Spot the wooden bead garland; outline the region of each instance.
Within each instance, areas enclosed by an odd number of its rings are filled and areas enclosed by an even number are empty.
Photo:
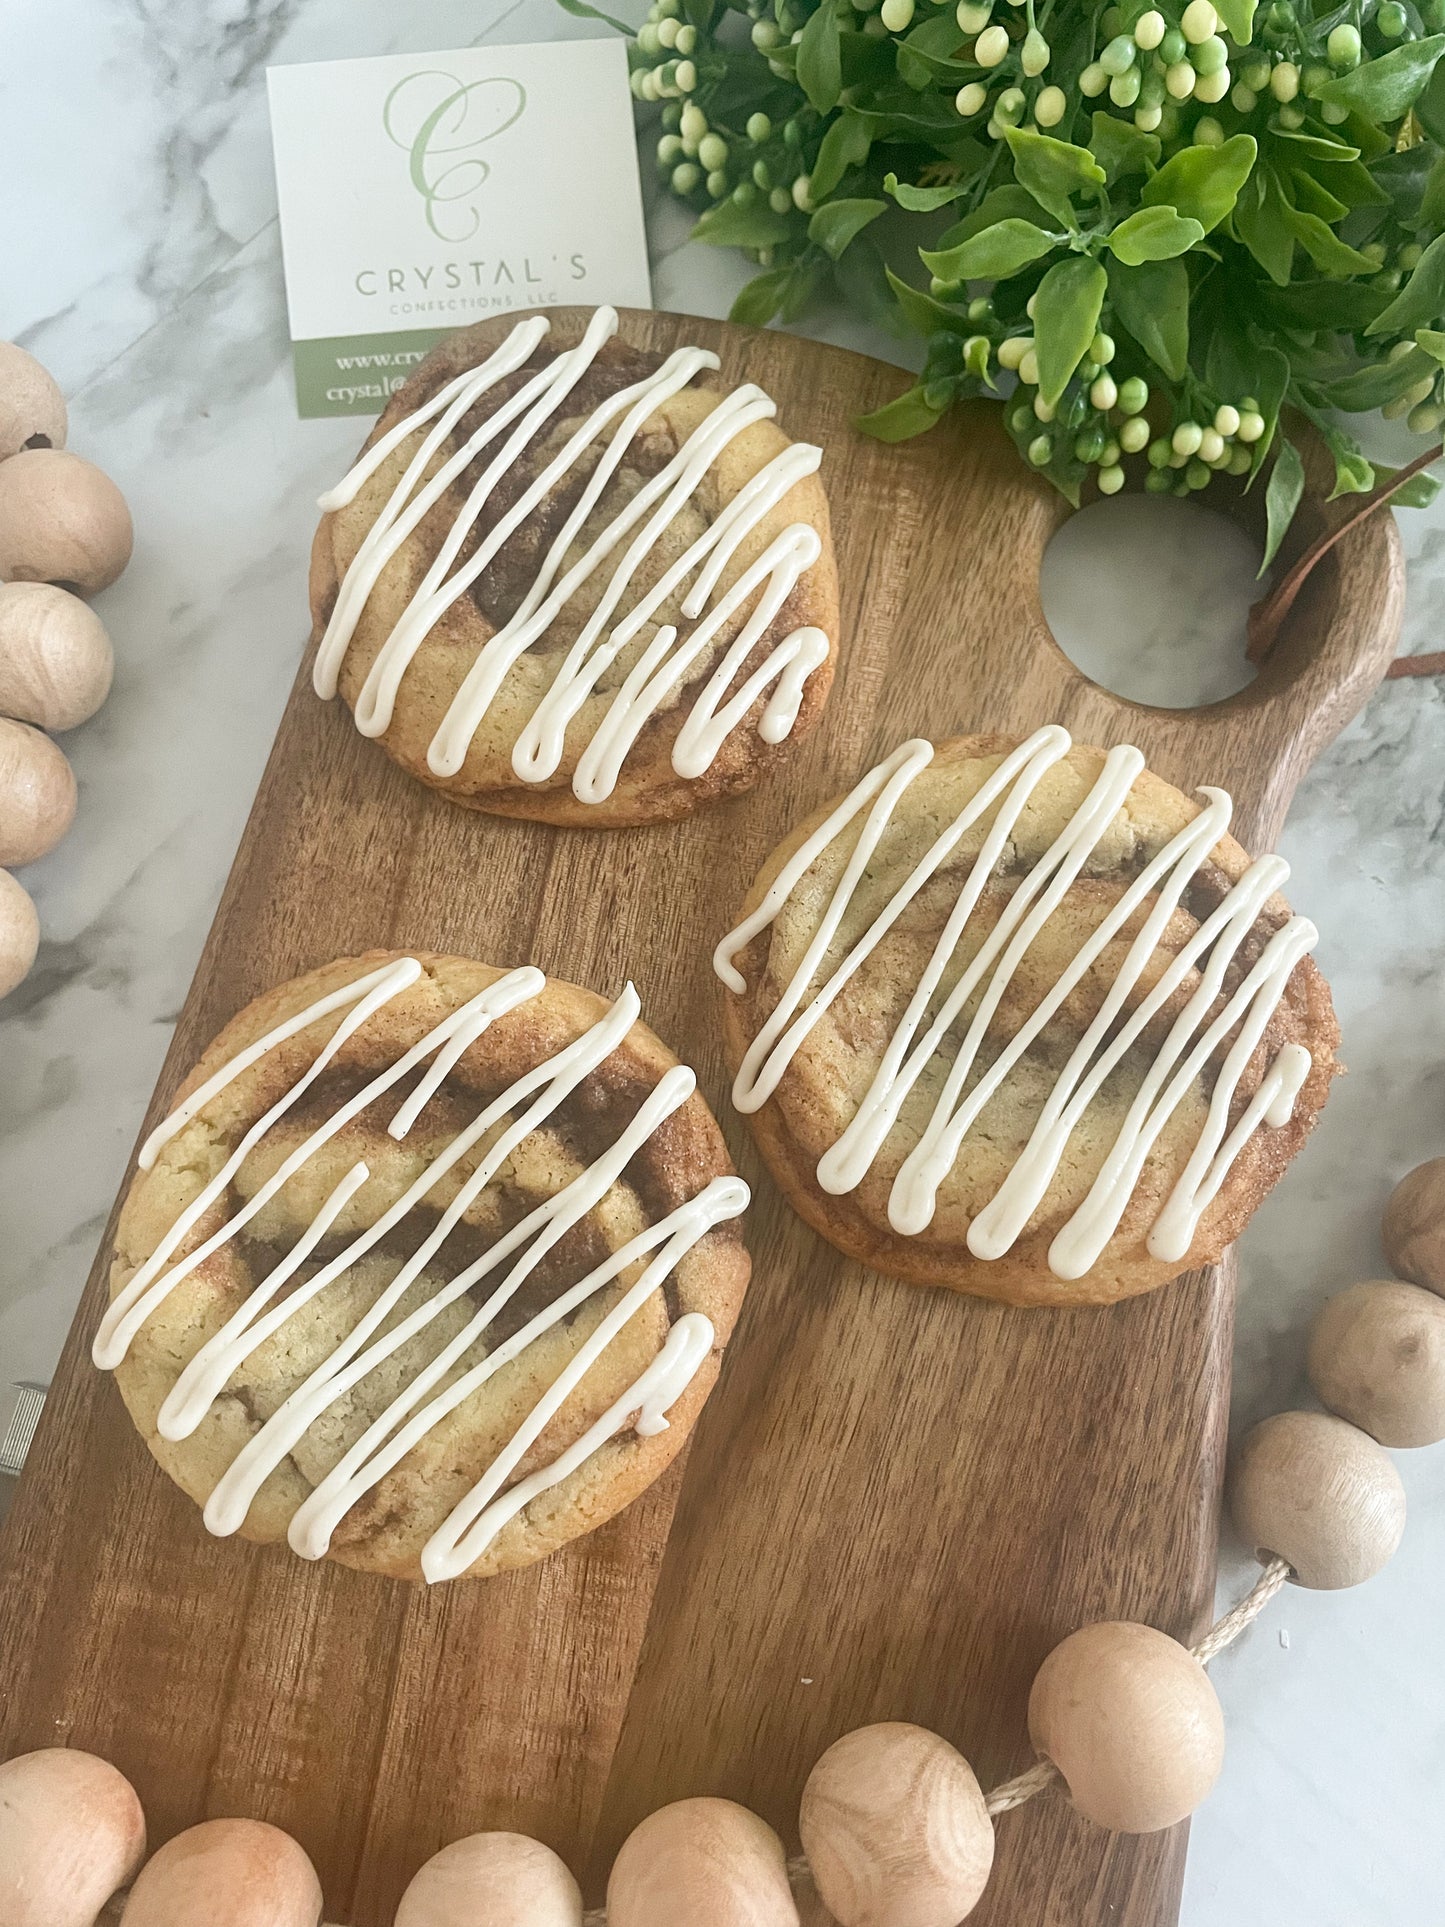
[[[1185,1647],[1150,1626],[1126,1622],[1101,1622],[1070,1635],[1048,1656],[1031,1689],[1028,1710],[1029,1734],[1038,1752],[1055,1763],[1067,1784],[1072,1803],[1089,1818],[1110,1830],[1143,1834],[1170,1827],[1193,1812],[1213,1786],[1224,1761],[1223,1711],[1205,1669]]]
[[[95,611],[77,597],[48,583],[18,582],[0,583],[0,715],[58,732],[76,727],[99,709],[109,692],[113,671],[113,652],[109,636]]]
[[[1359,1584],[1382,1569],[1399,1545],[1405,1521],[1405,1492],[1385,1451],[1362,1430],[1333,1415],[1295,1411],[1268,1417],[1244,1436],[1233,1466],[1228,1487],[1229,1502],[1239,1535],[1262,1556],[1274,1554],[1287,1561],[1297,1583],[1312,1589],[1338,1589]]]
[[[14,1758],[0,1766],[0,1920],[8,1927],[92,1927],[100,1908],[134,1875],[145,1855],[146,1829],[141,1805],[131,1785],[115,1767],[87,1752],[51,1747]]]
[[[917,1725],[884,1722],[843,1735],[817,1761],[801,1795],[800,1833],[816,1888],[841,1927],[952,1927],[970,1913],[984,1891],[994,1858],[994,1830],[977,1780],[966,1759],[942,1738]]]
[[[217,1819],[197,1825],[171,1839],[148,1861],[132,1887],[121,1917],[122,1927],[196,1927],[205,1920],[224,1920],[226,1927],[319,1927],[322,1899],[320,1884],[309,1857],[292,1837],[274,1826],[250,1819]]]
[[[582,1894],[562,1859],[542,1843],[512,1832],[488,1832],[471,1835],[450,1844],[426,1862],[413,1878],[399,1902],[394,1927],[511,1927],[580,1927],[583,1917]]]
[[[98,467],[66,449],[24,449],[0,464],[0,575],[7,579],[57,583],[86,595],[95,594],[118,578],[130,558],[134,536],[129,511],[119,489]]]
[[[1307,1365],[1310,1381],[1321,1402],[1332,1412],[1369,1433],[1380,1445],[1399,1448],[1423,1447],[1445,1440],[1445,1299],[1413,1284],[1374,1280],[1356,1285],[1332,1297],[1322,1309],[1310,1337]]]
[[[113,671],[113,652],[105,627],[79,596],[94,593],[116,579],[130,557],[133,537],[130,515],[119,489],[99,468],[65,449],[68,413],[58,386],[34,358],[14,344],[0,342],[0,865],[23,866],[48,853],[68,830],[76,809],[76,782],[65,755],[41,732],[69,730],[90,717],[107,698]],[[39,934],[34,906],[24,888],[0,868],[0,998],[17,986],[35,960]]]
[[[0,461],[28,448],[64,448],[67,431],[67,408],[60,389],[48,372],[26,351],[13,343],[0,342]]]
[[[0,866],[23,866],[46,854],[60,842],[74,819],[77,797],[75,778],[67,758],[49,736],[27,724],[0,719]]]
[[[607,1889],[607,1927],[798,1927],[799,1916],[790,1888],[783,1845],[769,1826],[749,1810],[722,1798],[693,1798],[666,1806],[642,1821],[624,1843],[613,1866]]]
[[[39,923],[34,904],[23,886],[6,871],[0,869],[0,997],[4,997],[26,977],[36,957],[39,939]]]
[[[1382,1241],[1392,1267],[1405,1278],[1437,1293],[1445,1294],[1445,1157],[1436,1157],[1416,1167],[1395,1187],[1386,1205],[1382,1226]]]

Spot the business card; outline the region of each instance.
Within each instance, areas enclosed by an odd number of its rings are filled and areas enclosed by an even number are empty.
[[[560,304],[652,305],[626,54],[621,40],[586,40],[289,65],[267,70],[288,312],[300,415],[375,414],[432,346],[452,330],[506,312]]]

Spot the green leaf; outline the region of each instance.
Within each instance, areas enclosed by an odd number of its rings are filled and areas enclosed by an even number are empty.
[[[838,260],[853,241],[867,226],[887,210],[887,203],[880,199],[839,199],[825,204],[814,212],[809,222],[808,237],[834,260]]]
[[[830,264],[815,250],[811,249],[792,263],[790,280],[784,291],[778,313],[779,321],[785,325],[794,321],[801,315],[830,271]]]
[[[1149,206],[1138,210],[1116,226],[1107,237],[1107,245],[1120,260],[1129,266],[1137,266],[1146,261],[1165,261],[1184,253],[1203,237],[1203,228],[1197,220],[1183,218],[1171,207]]]
[[[732,322],[759,327],[767,326],[777,312],[792,275],[791,265],[759,274],[749,281],[737,295],[730,311],[729,318]]]
[[[924,399],[922,385],[909,389],[889,403],[867,415],[857,418],[856,425],[860,430],[884,442],[896,442],[908,439],[933,427],[940,418],[941,412],[930,407]]]
[[[1141,173],[1157,163],[1161,149],[1160,138],[1155,134],[1142,132],[1131,123],[1109,113],[1095,112],[1092,116],[1092,128],[1088,145],[1104,169],[1107,183],[1111,184],[1120,177],[1133,173]]]
[[[1419,219],[1424,226],[1435,231],[1445,229],[1445,154],[1441,154],[1435,161],[1423,187],[1419,209]],[[1429,151],[1427,143],[1419,145]]]
[[[1250,135],[1237,135],[1216,147],[1192,146],[1179,150],[1147,183],[1140,198],[1144,205],[1165,205],[1173,207],[1181,217],[1196,219],[1207,234],[1229,214],[1256,160],[1257,144]]]
[[[866,162],[871,146],[871,137],[866,123],[846,109],[830,125],[824,135],[810,179],[812,199],[819,204],[835,189],[848,169]]]
[[[962,309],[952,308],[916,288],[888,269],[887,279],[905,319],[913,330],[926,338],[940,331],[963,335],[974,332]]]
[[[1006,219],[997,222],[957,246],[941,251],[920,250],[920,260],[938,279],[953,282],[970,279],[1003,280],[1053,250],[1060,238],[1022,219]]]
[[[1387,304],[1389,297],[1384,291],[1358,282],[1331,280],[1310,280],[1261,291],[1268,313],[1285,324],[1315,330],[1340,330],[1352,332],[1364,329]]]
[[[1323,394],[1329,405],[1347,412],[1362,412],[1377,409],[1396,399],[1423,378],[1434,373],[1431,356],[1424,348],[1416,347],[1407,355],[1365,366],[1324,385]]]
[[[1189,339],[1189,275],[1182,259],[1164,262],[1145,262],[1131,267],[1114,260],[1107,265],[1109,293],[1119,323],[1160,370],[1172,380],[1181,380],[1187,371]]]
[[[1445,332],[1427,328],[1422,328],[1417,331],[1416,340],[1418,347],[1440,364],[1445,365]]]
[[[989,389],[996,390],[996,384],[990,371],[991,346],[986,336],[974,335],[965,344],[964,364],[967,373],[986,384]]]
[[[1428,180],[1439,152],[1430,142],[1417,142],[1413,147],[1390,153],[1370,164],[1368,172],[1385,197],[1385,204],[1393,207],[1396,217],[1404,227],[1416,227],[1421,221],[1422,202]]]
[[[1407,112],[1425,88],[1445,47],[1445,34],[1437,34],[1408,43],[1325,82],[1317,91],[1315,99],[1355,110],[1377,124],[1397,120]]]
[[[1276,436],[1281,409],[1290,384],[1291,372],[1289,360],[1279,348],[1264,346],[1256,350],[1253,375],[1253,392],[1260,405],[1260,411],[1265,422],[1265,431],[1255,444],[1250,484],[1261,469]]]
[[[1280,444],[1266,491],[1267,532],[1264,555],[1258,572],[1261,578],[1276,556],[1303,494],[1305,476],[1302,458],[1293,443],[1284,438]]]
[[[1095,335],[1107,287],[1107,272],[1098,262],[1077,254],[1052,266],[1044,275],[1035,293],[1033,318],[1040,391],[1046,403],[1055,406]]]
[[[1274,282],[1283,288],[1290,280],[1295,241],[1294,232],[1286,217],[1286,203],[1272,169],[1259,170],[1240,194],[1234,209],[1233,223],[1236,234]]]
[[[1425,130],[1437,144],[1445,145],[1445,65],[1437,64],[1429,80],[1414,104],[1415,116]]]
[[[955,89],[960,82],[951,76],[977,71],[973,62],[956,57],[966,41],[950,8],[945,14],[926,19],[895,44],[897,71],[906,84],[921,93],[937,78],[948,80]]]
[[[1015,180],[1047,210],[1071,229],[1078,228],[1078,217],[1072,205],[1072,195],[1083,193],[1093,196],[1105,185],[1105,172],[1088,149],[1021,129],[1008,129],[1005,135],[1014,160]]]
[[[1431,323],[1445,314],[1445,235],[1439,235],[1431,242],[1399,294],[1367,328],[1367,334],[1409,333],[1421,325]]]
[[[1336,199],[1352,209],[1389,207],[1393,201],[1391,195],[1371,171],[1358,159],[1337,162],[1315,161],[1310,176]],[[1296,181],[1301,177],[1296,170]]]
[[[954,182],[932,187],[923,187],[900,182],[896,174],[891,172],[884,179],[884,188],[904,209],[914,212],[931,212],[963,197],[971,191],[972,181]]]
[[[841,300],[859,319],[899,332],[899,311],[888,284],[884,260],[871,235],[864,233],[830,266],[833,282]]]
[[[1337,139],[1300,129],[1287,129],[1276,125],[1269,128],[1268,135],[1269,142],[1287,142],[1297,155],[1301,152],[1331,163],[1358,159],[1360,149]]]
[[[776,213],[764,201],[742,208],[730,200],[715,204],[701,216],[692,233],[692,238],[713,245],[757,249],[777,245],[793,232],[791,217]]]
[[[1290,183],[1294,189],[1295,204],[1332,225],[1344,219],[1349,211],[1349,206],[1335,197],[1318,179],[1303,168],[1296,167],[1289,170]]]
[[[603,22],[631,38],[636,32],[635,26],[619,19],[587,3],[587,0],[558,0],[558,4],[568,13],[575,17]]]
[[[1239,46],[1249,45],[1252,35],[1252,25],[1256,7],[1256,0],[1216,0],[1216,10],[1225,29]]]
[[[1019,219],[1043,226],[1047,213],[1032,196],[1015,183],[1009,182],[988,192],[975,210],[950,227],[938,238],[939,251],[946,251],[1004,219]]]
[[[818,113],[828,113],[837,105],[842,86],[842,72],[838,22],[833,6],[824,1],[807,21],[797,48],[797,81]]]
[[[1349,275],[1374,272],[1375,265],[1369,258],[1341,241],[1328,224],[1317,216],[1284,202],[1283,215],[1285,223],[1309,255],[1314,265],[1326,274]]]
[[[1439,494],[1442,486],[1442,479],[1428,468],[1418,472],[1399,488],[1390,499],[1391,507],[1424,508],[1430,507]],[[1381,470],[1379,476],[1381,481],[1388,481],[1390,472]]]
[[[1375,484],[1375,470],[1353,438],[1325,423],[1318,423],[1319,427],[1334,459],[1336,475],[1335,484],[1328,499],[1333,500],[1345,494],[1368,492]]]

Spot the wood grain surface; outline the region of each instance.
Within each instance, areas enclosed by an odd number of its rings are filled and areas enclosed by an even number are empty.
[[[756,1196],[749,1220],[755,1280],[717,1389],[680,1464],[614,1523],[527,1572],[422,1591],[205,1534],[198,1512],[156,1469],[87,1348],[102,1304],[107,1233],[0,1548],[0,1757],[46,1743],[82,1744],[116,1761],[141,1791],[155,1843],[203,1817],[252,1813],[292,1830],[323,1872],[329,1918],[385,1927],[410,1873],[443,1842],[480,1827],[520,1828],[559,1849],[597,1897],[616,1845],[649,1809],[685,1794],[720,1793],[754,1806],[795,1846],[798,1793],[812,1761],[839,1732],[879,1717],[925,1722],[962,1748],[987,1787],[1029,1762],[1024,1707],[1033,1671],[1061,1635],[1093,1617],[1136,1616],[1182,1636],[1198,1629],[1210,1603],[1230,1350],[1229,1267],[1105,1310],[1020,1311],[895,1284],[837,1256],[782,1204],[726,1100],[710,954],[765,854],[789,826],[908,736],[1065,725],[1084,741],[1134,741],[1175,784],[1224,783],[1237,799],[1236,834],[1255,852],[1272,843],[1301,772],[1380,679],[1398,639],[1403,567],[1388,515],[1350,534],[1310,581],[1267,668],[1245,693],[1192,713],[1143,708],[1100,691],[1071,666],[1048,633],[1037,590],[1040,555],[1068,508],[1017,459],[993,407],[964,408],[923,440],[888,448],[855,434],[850,418],[896,391],[897,371],[830,347],[673,315],[627,314],[626,335],[664,351],[690,339],[719,349],[726,375],[768,387],[790,432],[823,444],[843,587],[842,668],[825,721],[776,781],[737,802],[670,825],[620,833],[560,830],[467,814],[410,781],[299,675],[149,1115],[225,1019],[276,980],[367,946],[435,946],[511,966],[528,961],[611,994],[633,976],[648,1020],[697,1070]],[[997,1867],[974,1927],[1164,1927],[1176,1914],[1185,1829],[1143,1839],[1107,1836],[1049,1796],[1000,1819]]]

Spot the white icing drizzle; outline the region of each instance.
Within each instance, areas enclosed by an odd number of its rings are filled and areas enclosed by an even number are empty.
[[[457,1576],[472,1566],[515,1513],[582,1466],[628,1425],[643,1435],[656,1433],[712,1349],[713,1326],[697,1312],[680,1317],[650,1365],[561,1456],[507,1488],[518,1464],[590,1369],[685,1255],[714,1226],[744,1211],[749,1191],[736,1177],[720,1178],[621,1247],[448,1386],[442,1382],[554,1247],[597,1206],[653,1132],[693,1094],[697,1080],[685,1065],[668,1069],[614,1142],[587,1167],[388,1330],[382,1328],[472,1203],[517,1147],[616,1049],[638,1018],[641,1003],[630,983],[598,1023],[502,1092],[436,1154],[398,1200],[299,1287],[283,1293],[370,1174],[358,1160],[331,1191],[294,1245],[185,1367],[160,1409],[158,1432],[172,1442],[194,1434],[245,1360],[368,1253],[423,1200],[470,1149],[503,1125],[430,1233],[342,1340],[243,1445],[204,1507],[207,1527],[222,1536],[238,1530],[266,1479],[325,1412],[482,1279],[504,1273],[471,1318],[399,1392],[298,1509],[288,1529],[290,1544],[308,1559],[323,1556],[343,1516],[468,1395],[637,1262],[644,1269],[575,1353],[494,1460],[423,1548],[423,1573],[431,1581]],[[142,1324],[207,1256],[224,1246],[346,1123],[431,1057],[431,1065],[387,1128],[403,1140],[462,1053],[499,1017],[542,992],[546,979],[533,967],[512,970],[446,1017],[313,1130],[221,1227],[182,1260],[167,1263],[187,1234],[225,1191],[249,1154],[368,1019],[421,976],[421,963],[405,957],[318,999],[232,1058],[161,1124],[143,1147],[142,1165],[149,1169],[162,1146],[248,1068],[309,1026],[341,1010],[342,1018],[308,1067],[244,1137],[104,1314],[92,1351],[97,1365],[111,1370],[122,1361]]]
[[[1232,1100],[1296,964],[1318,941],[1314,924],[1295,915],[1274,932],[1217,1014],[1211,1016],[1231,962],[1289,869],[1277,856],[1253,862],[1125,1019],[1126,1008],[1185,892],[1228,827],[1233,805],[1224,791],[1206,787],[1202,811],[1148,862],[1078,949],[1053,987],[970,1087],[989,1025],[1021,962],[1093,854],[1145,764],[1136,748],[1110,750],[1090,793],[1019,883],[958,981],[928,1016],[967,925],[1039,781],[1072,747],[1068,731],[1048,725],[1014,749],[943,830],[825,980],[813,987],[860,884],[906,790],[934,758],[931,743],[911,739],[865,777],[789,859],[755,911],[718,944],[713,965],[727,987],[740,994],[748,988],[735,960],[778,915],[812,865],[862,816],[854,845],[802,960],[742,1061],[733,1089],[734,1105],[750,1114],[771,1097],[804,1040],[878,943],[946,861],[970,827],[995,813],[859,1109],[816,1167],[819,1184],[834,1196],[854,1191],[876,1161],[910,1093],[976,992],[979,1001],[916,1145],[902,1162],[889,1192],[888,1221],[900,1234],[919,1235],[933,1220],[939,1191],[975,1122],[1063,1002],[1128,922],[1149,906],[1106,996],[1049,1093],[1029,1141],[967,1233],[968,1250],[982,1260],[997,1260],[1011,1249],[1042,1202],[1071,1138],[1106,1080],[1194,970],[1199,979],[1157,1050],[1090,1192],[1050,1244],[1048,1265],[1059,1278],[1078,1279],[1095,1265],[1119,1225],[1155,1141],[1213,1055],[1237,1031],[1218,1070],[1198,1140],[1147,1236],[1150,1255],[1170,1263],[1185,1258],[1201,1219],[1247,1140],[1261,1124],[1284,1126],[1311,1066],[1310,1053],[1296,1044],[1283,1046],[1231,1129]]]
[[[528,446],[545,433],[618,324],[615,309],[600,307],[576,347],[561,353],[492,414],[427,480],[425,476],[459,420],[489,388],[522,367],[549,329],[544,317],[523,321],[485,363],[457,377],[389,432],[319,504],[326,511],[344,506],[405,438],[434,421],[347,569],[316,658],[313,679],[317,694],[331,699],[357,625],[383,570],[445,492],[506,430],[513,430],[475,482],[433,561],[371,666],[355,706],[356,727],[373,738],[389,728],[400,684],[425,636],[493,561],[505,542],[597,441],[612,431],[591,476],[513,617],[483,646],[436,731],[426,760],[437,776],[456,775],[510,670],[549,629],[576,594],[627,541],[588,619],[514,746],[512,768],[522,782],[545,783],[562,765],[566,733],[613,662],[670,597],[682,592],[681,608],[692,627],[684,638],[673,624],[660,626],[614,696],[583,751],[571,785],[579,801],[600,804],[613,794],[627,756],[647,722],[673,699],[722,627],[758,598],[690,709],[673,746],[672,767],[684,779],[701,777],[765,691],[758,733],[769,744],[784,741],[796,722],[807,678],[829,655],[828,637],[816,627],[795,629],[769,650],[730,699],[725,694],[822,548],[810,523],[790,524],[711,607],[710,600],[736,551],[796,484],[819,469],[821,449],[794,443],[763,467],[628,613],[613,621],[635,577],[720,456],[745,429],[776,414],[772,399],[751,383],[722,398],[660,472],[648,479],[559,580],[566,556],[648,418],[718,358],[693,346],[675,351],[658,370],[608,398],[591,413],[459,568],[456,559],[498,484]]]

